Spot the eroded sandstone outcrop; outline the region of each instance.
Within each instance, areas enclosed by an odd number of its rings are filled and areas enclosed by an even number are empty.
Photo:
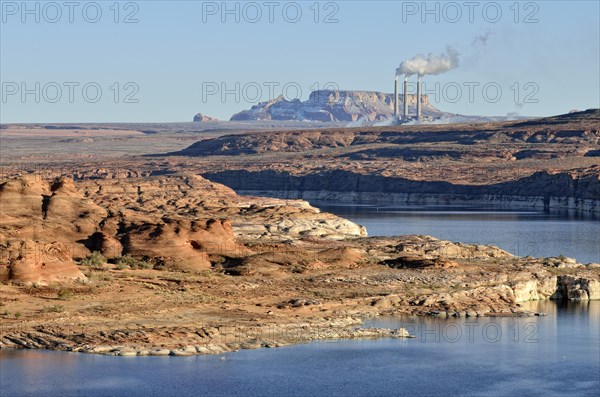
[[[568,275],[565,275],[557,277],[557,289],[556,296],[559,298],[573,300],[595,300],[600,299],[600,281],[587,277],[581,277]]]
[[[339,217],[324,213],[304,202],[239,196],[231,189],[209,181],[199,176],[186,174],[151,178],[101,179],[78,182],[63,177],[49,182],[33,175],[12,179],[0,185],[1,222],[2,279],[6,281],[37,282],[83,278],[73,260],[79,260],[98,250],[109,261],[128,256],[179,269],[193,270],[208,269],[220,257],[235,258],[250,254],[251,250],[237,240],[282,240],[296,238],[323,238],[333,240],[367,235],[364,228]],[[45,257],[43,248],[52,244],[57,252],[61,252],[59,261],[37,260]]]
[[[327,213],[323,213],[301,200],[284,200],[272,198],[239,196],[232,189],[220,184],[209,181],[200,176],[185,174],[187,175],[171,175],[163,177],[95,180],[82,181],[80,185],[86,195],[115,215],[122,213],[126,216],[150,217],[149,222],[161,222],[162,216],[204,219],[228,219],[231,223],[234,237],[244,240],[276,240],[305,237],[317,237],[329,239],[366,236],[366,232],[364,228],[342,218]],[[116,228],[114,222],[111,231]],[[121,211],[128,208],[129,212]]]
[[[28,176],[11,180],[0,185],[0,233],[2,237],[0,241],[2,276],[3,281],[42,282],[86,279],[73,261],[73,257],[88,251],[81,241],[96,229],[98,223],[106,215],[106,211],[81,195],[74,186],[73,181],[66,178],[60,178],[52,182],[45,181],[33,176]]]
[[[16,281],[41,285],[49,282],[86,281],[87,279],[73,261],[71,247],[65,243],[57,242],[50,242],[46,243],[37,241],[17,239],[10,239],[5,241],[0,241],[0,249],[2,253],[0,260],[0,282]]]
[[[138,257],[159,258],[179,268],[192,269],[206,269],[212,267],[209,258],[209,254],[224,255],[236,255],[244,248],[236,242],[230,222],[226,220],[218,220],[214,219],[202,220],[175,219],[164,217],[159,220],[141,222],[132,217],[128,217],[122,222],[121,239],[123,246],[123,254]]]

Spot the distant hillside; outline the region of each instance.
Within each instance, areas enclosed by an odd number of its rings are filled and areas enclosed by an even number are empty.
[[[600,143],[600,110],[592,109],[587,111],[526,121],[495,122],[471,124],[442,124],[347,128],[335,128],[289,131],[275,131],[230,135],[200,141],[179,152],[169,153],[175,155],[196,156],[249,154],[275,152],[301,152],[325,148],[338,148],[370,144],[389,145],[401,145],[427,143],[448,143],[467,145],[487,143],[492,144],[520,143],[533,144],[545,143],[550,144],[585,145],[578,150],[588,151],[591,147],[595,150]],[[536,146],[527,153],[521,152],[515,154],[517,158],[522,157],[541,156],[544,148]],[[382,147],[369,149],[382,152]],[[589,156],[593,156],[595,151],[591,150]]]

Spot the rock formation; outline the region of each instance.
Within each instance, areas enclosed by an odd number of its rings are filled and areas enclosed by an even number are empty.
[[[205,115],[201,113],[198,113],[194,116],[193,121],[196,122],[218,122],[219,120],[219,119],[208,116]]]
[[[202,162],[205,177],[233,188],[242,193],[311,200],[329,200],[351,202],[383,202],[423,204],[476,203],[539,209],[561,208],[600,213],[600,164],[592,154],[600,150],[600,110],[592,109],[584,112],[533,120],[497,123],[313,129],[296,131],[280,131],[226,135],[197,142],[182,150],[168,155],[189,157],[191,162]],[[215,161],[214,156],[224,156],[223,161]],[[221,166],[224,161],[231,163],[226,167]]]
[[[367,159],[375,157],[406,157],[411,156],[416,159],[426,155],[439,156],[443,153],[429,151],[423,146],[419,146],[420,153],[408,145],[421,145],[431,143],[442,145],[472,145],[485,144],[486,146],[516,144],[529,144],[529,151],[520,150],[517,145],[511,153],[497,153],[496,157],[509,159],[513,156],[517,159],[566,157],[570,155],[584,156],[600,144],[600,132],[597,127],[600,120],[600,110],[593,109],[579,113],[533,120],[498,123],[402,126],[349,128],[331,128],[323,130],[271,131],[258,134],[253,133],[226,135],[217,138],[202,140],[179,152],[170,153],[174,155],[196,156],[219,155],[229,156],[277,151],[286,152],[307,152],[314,150],[329,148],[353,148],[351,156]],[[562,144],[572,148],[571,152],[563,155],[553,147],[539,144]],[[289,103],[281,99],[270,105],[269,110],[278,103]],[[465,155],[463,151],[450,156],[459,158]],[[380,149],[373,145],[381,145]],[[443,149],[444,154],[449,152]]]
[[[72,253],[72,246],[58,242],[44,242],[11,238],[0,241],[0,249],[2,253],[0,260],[0,282],[16,281],[41,285],[51,282],[61,282],[77,280],[86,282],[87,278],[78,268],[73,260]]]
[[[72,179],[62,177],[53,181],[46,181],[34,176],[26,176],[8,181],[0,185],[0,203],[2,207],[0,234],[0,248],[3,253],[0,274],[3,281],[40,282],[84,278],[73,261],[83,259],[96,250],[108,259],[117,259],[125,255],[180,269],[191,270],[210,269],[211,258],[227,256],[233,258],[251,253],[237,240],[279,240],[302,237],[315,237],[333,239],[367,235],[364,228],[330,214],[322,213],[305,202],[237,196],[233,190],[195,175],[175,175],[155,178],[87,180],[76,185]]]
[[[4,280],[39,282],[73,279],[85,279],[73,261],[73,256],[88,251],[80,241],[96,230],[98,222],[106,216],[106,211],[79,193],[70,179],[60,178],[51,183],[34,176],[27,176],[22,178],[8,181],[0,185],[0,248],[2,252],[1,274]]]
[[[307,175],[293,175],[287,172],[234,170],[203,174],[207,178],[226,185],[246,194],[261,194],[291,199],[352,201],[353,197],[367,201],[385,201],[386,193],[388,202],[397,201],[419,200],[434,203],[437,195],[441,201],[459,199],[474,201],[478,198],[491,201],[496,197],[499,203],[503,200],[514,200],[517,205],[520,197],[526,206],[526,198],[531,198],[531,205],[543,208],[550,203],[549,196],[558,202],[562,199],[590,200],[590,207],[586,210],[600,212],[599,202],[600,192],[600,173],[595,170],[584,171],[580,173],[557,173],[541,172],[509,182],[486,185],[467,185],[436,181],[418,181],[399,177],[367,175],[350,171],[324,171],[311,173]]]
[[[270,101],[260,103],[254,106],[249,110],[245,110],[230,117],[232,121],[249,120],[307,120],[324,122],[333,121],[342,121],[353,122],[362,119],[369,121],[380,121],[388,119],[393,116],[393,95],[371,91],[320,90],[312,92],[306,102],[295,99],[288,101],[282,95]],[[429,104],[428,98],[425,94],[422,98],[423,114],[427,116],[439,116],[443,113]],[[409,107],[416,108],[416,95],[409,94]],[[401,102],[404,96],[399,96]],[[414,113],[414,109],[410,110]]]

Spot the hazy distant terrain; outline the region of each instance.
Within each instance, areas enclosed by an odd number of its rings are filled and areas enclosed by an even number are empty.
[[[526,120],[474,123],[407,125],[380,127],[344,127],[334,123],[275,121],[143,124],[29,125],[4,125],[2,131],[2,165],[5,176],[21,171],[43,169],[49,174],[85,176],[113,174],[127,170],[139,175],[158,175],[183,171],[201,174],[238,190],[284,197],[313,198],[314,192],[364,193],[364,199],[375,194],[446,194],[443,199],[453,201],[448,195],[506,196],[533,197],[534,202],[515,204],[542,205],[551,197],[593,199],[597,197],[600,162],[600,117],[597,109],[554,117]],[[433,199],[414,195],[411,199]]]
[[[325,124],[318,122],[255,121],[247,122],[236,122],[221,121],[204,123],[190,122],[168,123],[103,123],[63,124],[59,123],[39,124],[3,124],[0,133],[2,140],[0,151],[2,162],[13,161],[34,161],[42,159],[53,161],[60,161],[72,158],[94,158],[100,156],[109,156],[133,154],[145,154],[182,149],[199,139],[234,133],[240,133],[258,130],[322,128]],[[341,126],[346,123],[327,123],[328,126]]]
[[[281,197],[346,201],[377,201],[448,203],[479,199],[490,203],[540,208],[551,206],[599,211],[600,184],[598,178],[600,174],[600,111],[593,110],[534,120],[465,124],[343,128],[299,131],[284,131],[229,135],[200,141],[181,151],[170,154],[190,164],[199,163],[209,171],[202,173],[207,177],[242,192],[273,195]],[[568,201],[577,199],[592,200],[585,203]]]

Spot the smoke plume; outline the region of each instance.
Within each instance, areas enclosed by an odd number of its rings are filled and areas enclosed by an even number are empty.
[[[417,55],[411,59],[403,61],[396,70],[396,76],[403,75],[407,77],[416,73],[420,77],[426,75],[435,75],[443,73],[456,68],[459,66],[459,54],[456,50],[449,46],[447,46],[445,52],[438,55],[431,53],[426,56],[422,54]]]
[[[480,44],[484,46],[486,45],[489,37],[495,33],[489,29],[481,34],[476,36],[473,41],[471,45],[474,46]]]

